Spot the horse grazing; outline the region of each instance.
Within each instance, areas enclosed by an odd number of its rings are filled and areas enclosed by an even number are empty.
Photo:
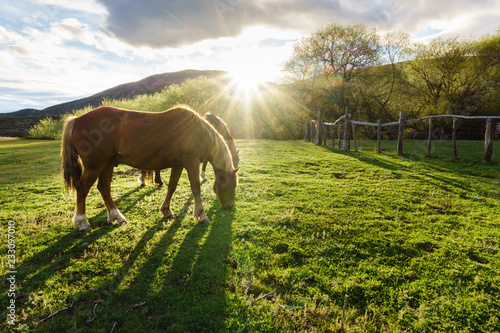
[[[237,150],[234,140],[225,122],[221,118],[210,113],[208,113],[202,117],[202,118],[210,123],[225,140],[230,150],[234,167],[237,168],[239,164],[239,150]],[[148,171],[142,170],[138,180],[141,186],[146,186],[146,178],[152,179],[153,175],[151,170]],[[154,175],[154,183],[161,186],[164,185],[161,176],[161,170],[155,170]],[[203,163],[202,170],[200,176],[201,181],[206,181],[205,173],[208,162],[206,159]]]
[[[210,123],[225,140],[228,145],[231,154],[234,167],[237,168],[239,164],[239,150],[236,149],[236,145],[227,125],[221,118],[210,113],[208,113],[202,117]],[[203,162],[202,170],[200,174],[201,181],[206,181],[205,173],[208,161],[207,160]]]
[[[126,164],[135,168],[146,170],[156,170],[172,168],[167,194],[165,200],[160,209],[164,216],[172,217],[173,213],[170,207],[170,202],[183,169],[187,171],[194,199],[193,217],[201,223],[209,222],[202,205],[200,193],[199,167],[201,162],[208,160],[213,166],[215,175],[214,190],[223,209],[231,209],[234,204],[236,187],[238,179],[237,172],[233,165],[229,148],[221,136],[195,112],[187,108],[177,107],[163,112],[153,113],[134,111],[110,107],[100,107],[81,116],[69,118],[64,125],[61,148],[63,176],[67,187],[77,191],[77,202],[73,223],[76,229],[88,232],[91,228],[85,213],[85,201],[91,186],[98,180],[98,188],[106,205],[109,222],[129,223],[116,207],[110,195],[110,188],[114,167],[120,164]]]

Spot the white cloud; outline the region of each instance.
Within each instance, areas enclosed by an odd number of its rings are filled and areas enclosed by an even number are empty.
[[[291,28],[299,30],[311,28],[320,21],[330,20],[340,8],[336,0],[213,0],[201,1],[197,0],[169,1],[146,0],[139,2],[135,0],[123,0],[119,2],[112,0],[98,0],[107,8],[106,29],[122,40],[133,45],[146,45],[156,48],[169,47],[177,47],[194,43],[202,40],[236,36],[243,32],[246,28],[257,25],[263,25],[280,28]]]
[[[181,48],[170,48],[156,49],[149,47],[134,47],[116,39],[99,29],[95,29],[76,18],[64,18],[45,27],[26,26],[20,32],[0,27],[0,41],[2,45],[0,49],[0,70],[3,74],[0,83],[0,91],[16,91],[21,95],[25,92],[32,95],[48,93],[58,97],[49,100],[61,102],[90,95],[119,84],[137,80],[149,75],[186,69],[217,69],[226,70],[236,69],[240,66],[251,66],[264,69],[263,73],[269,81],[279,74],[279,63],[283,60],[292,40],[299,36],[296,32],[257,27],[244,30],[239,36],[206,40]],[[43,96],[38,99],[30,99],[23,96],[16,99],[20,104],[18,108],[33,107],[43,108],[51,105],[43,103]],[[13,99],[8,103],[3,99],[0,111],[12,111]],[[272,44],[262,47],[258,47],[263,37],[274,40],[278,47]]]
[[[54,17],[58,16],[61,9],[72,10],[83,12],[86,12],[97,15],[106,15],[107,11],[106,11],[105,7],[96,1],[92,0],[34,0],[33,3],[43,8],[43,9],[49,16]]]
[[[416,2],[404,2],[397,0],[207,0],[162,1],[149,0],[25,0],[16,5],[1,4],[5,15],[0,21],[0,91],[4,97],[0,99],[0,111],[11,111],[39,103],[39,108],[48,106],[55,101],[61,102],[89,95],[122,83],[137,80],[149,75],[186,69],[213,69],[228,70],[249,67],[268,75],[268,80],[279,75],[282,63],[289,58],[293,41],[310,32],[319,25],[336,21],[342,24],[365,23],[384,30],[406,31],[417,37],[429,37],[446,34],[479,35],[495,31],[499,24],[500,2],[493,0],[423,0]],[[20,102],[19,107],[12,109],[14,101]],[[13,97],[7,101],[7,94]]]

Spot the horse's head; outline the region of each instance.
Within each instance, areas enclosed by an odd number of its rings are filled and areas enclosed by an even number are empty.
[[[215,174],[216,176],[213,189],[216,194],[223,210],[232,209],[235,201],[235,192],[238,181],[238,173],[237,175],[238,168],[231,171],[220,170],[216,170]]]

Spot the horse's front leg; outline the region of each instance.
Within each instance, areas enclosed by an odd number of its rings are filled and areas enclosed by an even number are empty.
[[[164,202],[160,208],[160,211],[165,217],[170,218],[174,216],[170,206],[171,199],[176,189],[179,180],[182,173],[183,168],[182,166],[180,167],[172,167],[169,181],[167,194]]]
[[[86,212],[85,208],[86,198],[88,194],[90,189],[97,179],[103,168],[91,169],[93,168],[85,168],[80,180],[76,186],[77,194],[77,203],[76,207],[75,214],[72,220],[74,227],[80,231],[90,231],[91,227],[86,217]]]
[[[194,204],[193,217],[200,223],[205,224],[210,222],[204,211],[201,199],[201,194],[199,172],[199,167],[200,163],[195,159],[193,160],[184,162],[188,175],[194,199]]]

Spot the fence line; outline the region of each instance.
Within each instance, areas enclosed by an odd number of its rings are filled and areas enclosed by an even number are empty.
[[[308,121],[306,127],[305,141],[311,141],[315,136],[317,145],[325,145],[327,135],[326,126],[332,127],[333,131],[332,136],[333,145],[335,148],[335,137],[334,128],[338,128],[339,149],[340,149],[341,131],[344,132],[342,149],[345,151],[350,150],[349,125],[352,125],[352,132],[355,151],[357,151],[356,136],[356,126],[368,126],[377,128],[377,139],[378,153],[381,153],[381,141],[382,127],[398,126],[398,136],[397,155],[403,155],[403,139],[406,125],[416,123],[428,119],[429,121],[429,129],[427,151],[427,156],[431,156],[433,121],[434,118],[453,118],[453,127],[452,138],[455,158],[457,157],[456,140],[456,131],[458,126],[457,119],[486,119],[485,144],[485,150],[484,161],[488,163],[492,161],[493,148],[494,124],[494,120],[500,119],[500,116],[474,116],[452,115],[435,115],[427,116],[416,119],[406,120],[406,111],[400,111],[400,121],[384,123],[380,120],[376,123],[357,121],[352,119],[346,107],[345,114],[332,123],[323,122],[318,117],[318,120]]]

